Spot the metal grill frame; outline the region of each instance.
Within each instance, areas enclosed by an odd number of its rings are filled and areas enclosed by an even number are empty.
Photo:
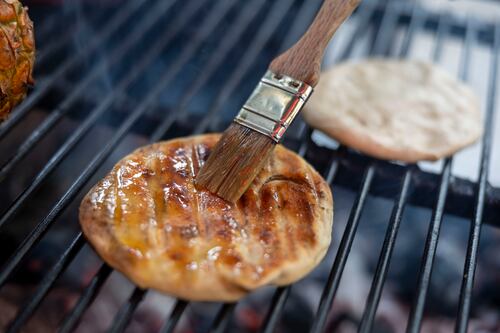
[[[489,185],[487,179],[491,152],[500,46],[500,22],[490,28],[471,18],[464,23],[444,12],[434,18],[419,10],[415,3],[399,3],[390,0],[381,5],[366,1],[353,17],[357,24],[349,42],[342,51],[339,61],[348,58],[355,45],[355,37],[376,24],[376,33],[370,55],[391,55],[395,27],[402,22],[407,26],[402,45],[396,56],[404,57],[408,54],[415,32],[430,25],[435,33],[434,61],[442,56],[442,40],[458,29],[464,37],[459,76],[467,82],[472,48],[478,43],[488,43],[492,50],[484,132],[478,183],[453,178],[451,171],[453,157],[445,159],[441,174],[435,175],[424,172],[414,165],[401,166],[361,156],[342,146],[335,151],[323,150],[329,161],[324,176],[328,183],[352,188],[357,194],[327,282],[320,300],[311,332],[322,332],[339,286],[366,200],[369,195],[383,195],[395,201],[360,327],[358,332],[370,332],[381,296],[405,206],[411,203],[433,209],[420,270],[416,296],[406,331],[419,333],[444,214],[454,214],[471,219],[470,232],[455,331],[461,333],[467,331],[482,222],[499,226],[500,190]],[[11,221],[48,177],[108,110],[126,96],[126,91],[190,21],[203,8],[210,7],[194,36],[183,48],[152,89],[117,128],[110,140],[100,147],[94,157],[46,216],[22,242],[0,271],[0,287],[4,286],[13,273],[63,212],[69,206],[122,140],[155,106],[155,102],[231,9],[237,4],[236,0],[220,1],[208,6],[208,0],[198,1],[192,0],[183,6],[183,10],[170,22],[168,31],[147,50],[130,73],[120,80],[112,94],[98,103],[31,182],[0,217],[0,227]],[[127,50],[180,0],[156,1],[153,5],[142,1],[130,1],[115,14],[89,43],[84,52],[63,62],[53,74],[43,78],[7,121],[0,125],[0,140],[8,135],[56,84],[64,76],[117,32],[140,7],[151,6],[140,24],[110,54],[111,63],[126,57]],[[287,0],[272,3],[243,56],[191,134],[197,134],[224,128],[220,115],[222,107],[251,69],[255,61],[283,21],[295,1]],[[266,5],[266,0],[253,0],[239,10],[236,23],[206,62],[203,72],[186,89],[175,106],[176,112],[169,112],[161,121],[149,138],[151,142],[160,140],[176,123],[185,124],[188,119],[189,100],[206,84],[252,21]],[[13,156],[0,169],[0,182],[13,173],[17,165],[69,112],[72,106],[104,68],[105,62],[100,62],[74,85],[62,101],[24,141]],[[85,244],[84,236],[79,232],[41,281],[33,294],[21,308],[8,328],[8,332],[18,332],[34,312],[61,275]],[[82,293],[77,303],[60,324],[59,332],[72,332],[113,270],[103,264]],[[300,36],[320,6],[320,1],[304,1],[279,49],[284,49]],[[123,332],[147,291],[136,287],[116,314],[109,332]],[[261,330],[266,333],[274,331],[293,286],[289,286],[276,289]],[[311,139],[312,130],[302,123],[296,134],[287,139],[289,143],[297,143],[299,155],[312,159],[308,152],[313,143]],[[225,332],[237,304],[223,304],[213,322],[211,332]],[[189,304],[179,299],[166,319],[160,332],[172,332]],[[73,30],[69,29],[40,50],[38,62],[42,64],[54,50],[64,46],[71,37]],[[372,193],[372,185],[377,179],[394,178],[394,173],[401,179],[401,185],[395,193]],[[358,189],[337,176],[340,168],[348,169],[356,165],[356,177],[362,180]],[[50,34],[56,28],[58,17],[54,15],[46,19],[38,31],[40,35]],[[413,202],[409,190],[419,193],[438,193],[428,202]]]

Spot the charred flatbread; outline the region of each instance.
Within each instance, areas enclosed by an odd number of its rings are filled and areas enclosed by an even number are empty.
[[[333,200],[328,184],[308,163],[291,151],[278,145],[269,161],[240,200],[232,204],[194,185],[194,179],[209,153],[219,139],[219,135],[214,134],[183,138],[154,144],[140,148],[117,163],[110,173],[97,183],[84,198],[80,207],[80,221],[84,234],[101,257],[111,266],[123,273],[140,287],[156,289],[184,299],[210,301],[230,301],[238,299],[255,289],[268,284],[285,285],[300,279],[313,269],[324,256],[330,243],[333,212]]]

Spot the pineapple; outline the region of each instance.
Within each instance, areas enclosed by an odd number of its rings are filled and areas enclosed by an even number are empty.
[[[33,84],[32,72],[35,55],[33,24],[27,14],[27,8],[23,6],[18,0],[0,0],[0,122],[6,118],[14,106],[21,102],[24,97],[25,97],[28,85]]]

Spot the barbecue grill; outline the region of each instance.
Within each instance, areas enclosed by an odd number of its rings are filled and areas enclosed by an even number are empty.
[[[118,159],[135,148],[146,143],[185,135],[224,130],[275,54],[292,44],[308,26],[322,1],[207,0],[131,1],[116,3],[72,3],[66,6],[33,4],[29,11],[35,23],[38,51],[35,71],[36,85],[25,100],[0,127],[0,178],[1,184],[0,237],[4,245],[0,273],[0,286],[4,289],[14,284],[29,283],[4,325],[7,332],[23,331],[38,312],[56,312],[59,332],[68,332],[78,329],[98,297],[104,293],[111,276],[118,274],[92,254],[78,227],[77,210],[80,199],[97,179],[103,176]],[[398,237],[407,222],[425,226],[426,238],[415,250],[421,263],[415,267],[415,282],[405,326],[408,333],[420,331],[430,303],[427,299],[434,271],[439,268],[436,255],[445,224],[456,223],[469,234],[461,244],[467,250],[461,261],[460,287],[454,296],[455,332],[466,332],[473,312],[474,278],[479,255],[482,226],[492,235],[500,225],[500,189],[490,184],[491,177],[500,165],[492,162],[500,39],[500,20],[489,21],[475,15],[462,16],[445,9],[430,10],[413,1],[365,1],[336,35],[326,59],[327,63],[368,56],[413,57],[420,51],[420,56],[439,63],[456,63],[455,74],[467,82],[480,76],[485,129],[477,156],[477,178],[455,176],[452,156],[443,160],[436,173],[420,165],[405,165],[372,159],[323,138],[299,119],[288,132],[284,144],[306,158],[332,186],[336,207],[332,250],[318,269],[324,280],[320,294],[312,299],[314,311],[306,329],[311,332],[340,329],[329,318],[342,285],[344,274],[364,220],[370,223],[366,211],[373,200],[384,200],[383,230],[373,251],[377,254],[368,294],[360,318],[350,319],[360,332],[372,332],[390,271],[397,263],[391,260],[398,251]],[[164,315],[159,331],[172,333],[193,308],[207,308],[212,317],[207,324],[197,325],[212,332],[235,331],[237,309],[245,304],[246,299],[234,304],[197,304],[176,300],[162,310]],[[299,287],[292,286],[273,288],[262,296],[267,306],[260,309],[257,331],[272,332],[288,319],[286,309]],[[133,287],[119,306],[112,310],[107,328],[110,332],[134,331],[130,324],[144,300],[157,293]],[[71,286],[75,299],[62,310],[51,309],[45,299],[69,280],[75,280],[90,265],[91,276]],[[428,50],[414,49],[419,39],[428,41]],[[423,211],[415,221],[411,220],[410,208]],[[455,59],[445,52],[449,46],[457,50]],[[317,276],[315,271],[300,284]]]

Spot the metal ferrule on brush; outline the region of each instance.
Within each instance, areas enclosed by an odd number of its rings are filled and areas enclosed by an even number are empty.
[[[268,70],[242,108],[234,120],[235,122],[268,136],[276,142],[279,142],[281,138],[295,117],[302,108],[312,92],[312,87],[305,83],[284,75],[278,75]]]

